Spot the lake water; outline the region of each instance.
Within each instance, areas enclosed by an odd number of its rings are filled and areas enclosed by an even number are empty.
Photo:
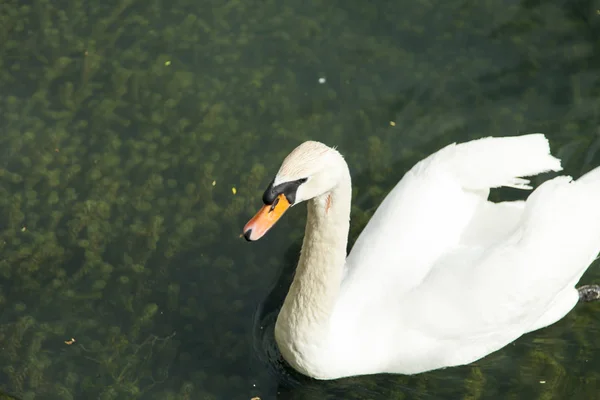
[[[385,194],[415,162],[451,142],[531,132],[546,132],[567,173],[577,177],[600,162],[600,1],[428,1],[172,0],[86,2],[75,0],[3,0],[0,11],[0,388],[22,399],[400,399],[596,399],[600,381],[600,304],[581,304],[556,325],[530,334],[474,364],[412,376],[381,375],[321,383],[299,376],[279,361],[271,333],[297,258],[305,219],[304,207],[294,208],[266,238],[252,245],[239,238],[242,226],[261,204],[261,195],[285,155],[302,141],[313,138],[338,147],[350,164],[354,187],[351,240],[355,238]],[[600,266],[593,265],[582,282],[600,282]],[[494,193],[495,198],[517,196],[507,191]]]

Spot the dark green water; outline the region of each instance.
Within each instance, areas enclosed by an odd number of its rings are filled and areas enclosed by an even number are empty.
[[[352,168],[354,188],[351,240],[356,237],[383,196],[412,164],[448,143],[486,136],[544,131],[568,173],[577,177],[600,162],[600,1],[417,1],[183,0],[164,1],[0,0],[0,388],[23,399],[322,399],[596,399],[600,389],[600,304],[579,305],[559,323],[534,333],[472,365],[413,376],[375,376],[320,383],[296,375],[276,360],[271,328],[297,257],[304,224],[304,207],[295,208],[263,241],[250,245],[239,239],[240,229],[260,204],[260,196],[285,155],[303,140],[316,139],[339,148]],[[583,282],[600,282],[600,265],[593,265]]]

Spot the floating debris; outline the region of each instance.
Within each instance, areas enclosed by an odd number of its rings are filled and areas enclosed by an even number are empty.
[[[389,122],[390,126],[394,127],[392,126],[396,126],[396,123],[394,121],[391,121]]]
[[[237,193],[237,189],[234,187],[233,186],[231,190],[234,195]]]
[[[76,342],[75,338],[71,338],[70,340],[64,341],[65,344],[70,345],[74,344]]]
[[[171,61],[169,60],[168,59],[165,63],[165,66],[170,66],[171,65]]]
[[[326,83],[326,78],[324,77],[320,77],[318,80],[319,84],[322,84]]]
[[[213,186],[217,185],[216,184],[216,180],[213,180],[212,185]]]

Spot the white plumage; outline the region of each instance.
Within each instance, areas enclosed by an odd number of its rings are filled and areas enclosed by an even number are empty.
[[[438,368],[470,363],[505,346],[525,333],[555,323],[573,308],[579,298],[575,285],[600,250],[600,169],[596,169],[576,181],[562,175],[542,184],[525,201],[492,203],[487,200],[489,189],[504,186],[529,190],[529,181],[523,177],[561,169],[559,160],[550,155],[548,142],[541,133],[516,137],[488,138],[446,147],[415,165],[386,197],[346,257],[350,204],[350,176],[344,160],[338,152],[318,142],[305,142],[287,157],[275,180],[278,184],[309,177],[297,190],[296,203],[308,199],[308,218],[302,252],[294,280],[277,321],[275,333],[278,345],[285,359],[299,372],[321,379],[385,372],[411,374]]]

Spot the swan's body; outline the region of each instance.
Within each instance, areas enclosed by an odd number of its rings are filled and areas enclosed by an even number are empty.
[[[529,189],[527,180],[519,178],[561,169],[560,161],[550,155],[547,140],[540,134],[508,138],[487,138],[462,144],[448,146],[420,162],[408,172],[384,200],[346,258],[351,194],[351,181],[346,163],[338,152],[318,142],[305,142],[288,156],[265,195],[265,209],[244,228],[248,240],[255,240],[264,234],[289,205],[308,200],[308,215],[302,251],[295,277],[276,323],[275,336],[282,355],[293,368],[311,377],[322,379],[387,372],[409,374],[469,363],[496,351],[526,333],[554,323],[570,311],[579,300],[575,285],[600,251],[600,167],[574,182],[567,177],[558,177],[544,183],[531,194],[526,202],[490,203],[487,199],[490,188],[505,186]]]

